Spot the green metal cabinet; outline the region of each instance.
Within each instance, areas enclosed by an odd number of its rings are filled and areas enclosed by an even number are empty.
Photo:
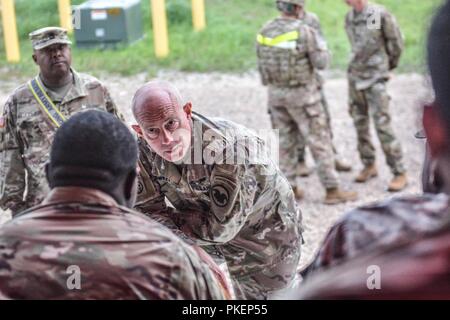
[[[98,47],[113,48],[120,44],[130,44],[137,41],[143,37],[143,31],[141,7],[141,0],[91,0],[77,6],[73,6],[74,32],[77,46],[81,48],[87,48]]]

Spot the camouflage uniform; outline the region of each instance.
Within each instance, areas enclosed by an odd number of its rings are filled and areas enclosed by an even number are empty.
[[[333,135],[331,123],[331,114],[330,116],[328,101],[327,101],[324,89],[324,79],[320,72],[316,70],[317,83],[318,83],[321,99],[321,104],[322,104],[331,138],[333,140]],[[314,29],[317,33],[322,39],[322,41],[325,41],[322,30],[319,18],[314,13],[305,11],[303,17],[299,19],[307,25]],[[299,131],[300,136],[299,141],[298,158],[300,163],[305,161],[305,155],[306,141],[303,137]],[[337,152],[333,142],[332,143],[333,153],[336,154]]]
[[[423,235],[418,238],[408,239],[403,243],[395,243],[387,247],[375,249],[330,270],[319,273],[303,284],[300,290],[293,291],[283,298],[288,299],[355,299],[414,300],[423,299],[446,300],[450,299],[450,220],[440,226],[442,227],[431,233]]]
[[[268,86],[269,108],[273,128],[279,130],[280,140],[280,164],[283,171],[292,185],[296,186],[296,167],[298,159],[297,155],[300,136],[307,137],[307,142],[314,158],[318,165],[318,173],[322,183],[326,189],[338,188],[338,176],[334,167],[334,157],[331,144],[331,138],[321,100],[316,70],[325,68],[329,57],[325,42],[314,30],[298,20],[280,17],[269,22],[263,27],[258,36],[257,52],[259,68],[263,84]],[[298,31],[298,37],[289,38]]]
[[[301,216],[295,202],[293,193],[286,179],[266,153],[266,147],[263,141],[246,128],[222,119],[208,119],[194,112],[191,149],[181,163],[175,164],[165,160],[152,151],[144,140],[140,140],[140,165],[141,169],[138,187],[138,199],[136,209],[165,224],[179,235],[202,246],[211,254],[224,257],[226,261],[239,298],[254,299],[268,298],[272,292],[290,286],[294,277],[300,256],[301,236]],[[166,198],[173,207],[167,207]],[[252,153],[257,149],[258,153]]]
[[[92,189],[71,187],[55,188],[41,205],[33,208],[20,215],[2,227],[0,231],[0,296],[11,299],[205,299],[223,299],[224,296],[216,279],[206,264],[202,262],[195,251],[176,237],[165,227],[138,212],[134,212],[118,205],[114,199],[102,192]],[[76,284],[69,279],[72,273],[67,271],[70,266],[78,266],[80,273],[80,289],[70,289],[67,284]]]
[[[40,203],[49,191],[45,176],[44,167],[49,158],[50,147],[56,128],[42,109],[26,83],[15,90],[8,99],[4,107],[0,130],[0,208],[4,210],[9,209],[16,213]],[[77,73],[72,69],[73,79],[73,84],[63,99],[50,90],[44,87],[48,95],[66,118],[77,112],[93,108],[105,110],[123,119],[112,100],[108,91],[97,79],[91,76]]]
[[[450,218],[450,201],[447,195],[441,194],[427,194],[418,197],[398,198],[364,207],[351,211],[331,229],[313,261],[302,274],[307,276],[320,270],[331,268],[368,252],[393,245],[422,236],[435,230]]]
[[[362,162],[367,167],[375,163],[375,149],[371,141],[369,127],[370,120],[369,113],[373,117],[377,133],[388,163],[394,175],[404,174],[405,170],[402,160],[402,152],[399,141],[395,137],[391,124],[391,118],[389,112],[389,104],[390,98],[386,90],[386,84],[389,78],[389,71],[396,67],[403,49],[403,39],[395,19],[384,7],[370,4],[361,13],[351,10],[346,17],[345,26],[352,48],[352,56],[348,71],[350,113],[354,121],[358,138],[358,148]],[[381,14],[381,28],[369,27],[376,14]]]

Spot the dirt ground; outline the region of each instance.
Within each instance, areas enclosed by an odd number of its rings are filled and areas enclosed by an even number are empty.
[[[338,74],[328,74],[325,88],[330,107],[335,144],[340,154],[355,166],[352,173],[341,174],[342,187],[357,190],[359,194],[359,201],[336,206],[326,206],[321,204],[324,194],[316,174],[301,180],[306,193],[305,199],[299,203],[302,211],[306,242],[302,249],[301,268],[310,261],[329,228],[347,211],[359,205],[388,198],[392,196],[385,190],[391,176],[379,144],[373,131],[374,141],[377,147],[378,163],[380,176],[364,185],[356,185],[352,181],[356,173],[362,166],[356,150],[356,133],[351,119],[348,113],[347,98],[347,84],[345,78]],[[179,88],[185,99],[192,102],[195,110],[205,115],[227,118],[257,130],[271,128],[267,110],[266,89],[262,86],[256,73],[240,74],[187,74],[170,72],[160,74],[158,78],[169,80]],[[420,126],[420,109],[421,103],[429,93],[425,79],[418,74],[394,75],[388,86],[392,98],[391,111],[394,130],[401,141],[404,152],[406,165],[409,175],[409,187],[401,194],[415,194],[420,192],[420,172],[424,149],[424,142],[414,138],[414,134]],[[138,87],[149,79],[146,75],[143,74],[125,78],[113,76],[100,77],[108,86],[114,99],[130,122],[132,122],[130,107],[131,98]],[[3,105],[8,95],[23,79],[0,81],[0,104]],[[8,219],[8,215],[0,213],[0,223]],[[315,166],[310,155],[307,160],[310,166]]]

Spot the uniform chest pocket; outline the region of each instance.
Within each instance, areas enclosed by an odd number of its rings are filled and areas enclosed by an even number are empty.
[[[46,122],[41,119],[37,118],[31,119],[21,121],[18,126],[19,133],[24,143],[26,148],[33,144],[37,142],[49,141],[50,142],[53,136],[53,131]]]
[[[205,167],[201,165],[195,165],[192,169],[187,171],[186,176],[186,181],[189,188],[192,193],[196,195],[208,195],[211,187],[209,176]]]

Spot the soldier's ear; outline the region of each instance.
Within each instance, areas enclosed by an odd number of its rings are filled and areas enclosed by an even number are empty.
[[[35,64],[37,65],[37,59],[35,51],[32,55],[32,58]]]
[[[183,109],[189,119],[192,115],[192,104],[193,103],[189,102],[187,103],[186,103],[184,107],[183,108]]]
[[[131,170],[127,176],[126,178],[124,187],[125,197],[128,200],[126,201],[132,200],[134,203],[135,199],[131,199],[136,196],[136,186],[137,170]]]
[[[51,176],[51,171],[50,164],[48,161],[45,165],[45,170],[46,178],[51,189],[52,187],[53,189],[53,182],[51,178],[52,174]]]
[[[427,141],[430,151],[432,157],[435,158],[450,149],[450,145],[447,138],[448,136],[448,130],[442,117],[439,112],[435,106],[425,106],[423,114],[423,126],[426,133]]]
[[[142,138],[143,134],[142,130],[140,126],[136,124],[132,125],[131,124],[132,129],[137,133],[140,138],[141,136]]]

